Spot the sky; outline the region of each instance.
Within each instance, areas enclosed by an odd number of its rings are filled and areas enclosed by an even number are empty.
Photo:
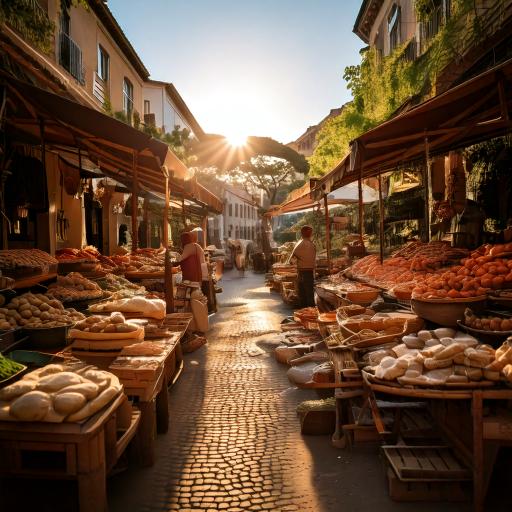
[[[293,141],[311,125],[317,124],[331,110],[351,99],[342,76],[345,66],[360,63],[359,51],[365,44],[351,32],[362,0],[145,0],[109,0],[108,5],[150,73],[152,79],[173,82],[205,132],[222,134],[235,141],[250,135],[271,137],[283,143]]]

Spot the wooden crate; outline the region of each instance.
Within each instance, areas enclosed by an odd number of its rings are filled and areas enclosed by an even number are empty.
[[[472,479],[472,472],[456,458],[451,448],[447,446],[401,446],[382,446],[381,452],[386,463],[390,497],[397,501],[463,501],[469,498],[466,489]]]
[[[78,495],[81,512],[102,512],[107,510],[106,489],[106,476],[113,467],[135,434],[141,417],[140,412],[132,409],[125,395],[121,393],[108,405],[82,423],[74,423],[50,424],[38,422],[25,423],[21,422],[0,422],[0,473],[6,476],[53,479],[75,479],[78,483]]]

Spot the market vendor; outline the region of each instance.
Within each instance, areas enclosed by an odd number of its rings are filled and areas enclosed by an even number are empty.
[[[452,243],[452,247],[459,247],[473,249],[481,245],[484,223],[484,215],[476,202],[467,199],[464,201],[456,201],[452,202],[452,207],[455,214],[452,219],[451,223]]]
[[[201,289],[203,293],[208,299],[210,311],[213,306],[210,305],[211,299],[210,280],[209,282],[208,267],[203,248],[197,242],[197,234],[193,232],[183,232],[180,237],[183,250],[179,262],[181,269],[183,280],[197,282],[201,284]]]
[[[301,230],[301,235],[302,239],[296,244],[287,262],[289,264],[292,259],[296,259],[298,274],[298,291],[301,307],[315,307],[314,294],[314,277],[316,254],[316,249],[315,245],[312,241],[313,230],[311,226],[303,226]]]

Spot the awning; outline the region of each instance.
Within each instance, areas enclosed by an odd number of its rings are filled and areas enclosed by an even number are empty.
[[[412,162],[424,161],[427,149],[430,156],[445,154],[452,150],[460,149],[491,138],[504,135],[512,131],[512,58],[504,63],[437,96],[363,134],[352,142],[350,151],[332,171],[317,181],[313,194],[316,199],[348,183],[364,178],[372,177]]]
[[[170,149],[168,145],[134,128],[105,114],[16,79],[2,72],[1,78],[2,84],[6,86],[7,112],[5,119],[7,132],[14,140],[31,144],[40,144],[43,129],[45,143],[51,145],[81,148],[94,163],[108,176],[130,188],[136,180],[139,190],[165,195],[165,181],[163,171],[163,165],[169,170],[171,178],[171,190],[173,195],[185,195],[215,212],[221,212],[223,206],[221,201],[202,186],[196,183],[187,187],[186,182],[192,179],[193,174]]]
[[[311,183],[307,182],[305,185],[289,193],[287,199],[280,205],[272,207],[268,212],[269,215],[275,216],[293,213],[298,213],[310,210],[318,206],[323,207],[322,196],[318,199],[312,198],[312,190]],[[350,204],[358,202],[359,198],[359,194],[358,187],[350,184],[339,189],[327,195],[328,206],[337,206]],[[363,183],[363,203],[369,203],[378,200],[378,193],[373,189]],[[316,180],[312,180],[314,185]]]

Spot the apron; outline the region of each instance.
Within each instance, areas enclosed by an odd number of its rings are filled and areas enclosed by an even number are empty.
[[[202,281],[202,274],[201,263],[198,251],[197,252],[197,247],[195,244],[195,252],[180,262],[183,280],[186,280],[201,283]]]

